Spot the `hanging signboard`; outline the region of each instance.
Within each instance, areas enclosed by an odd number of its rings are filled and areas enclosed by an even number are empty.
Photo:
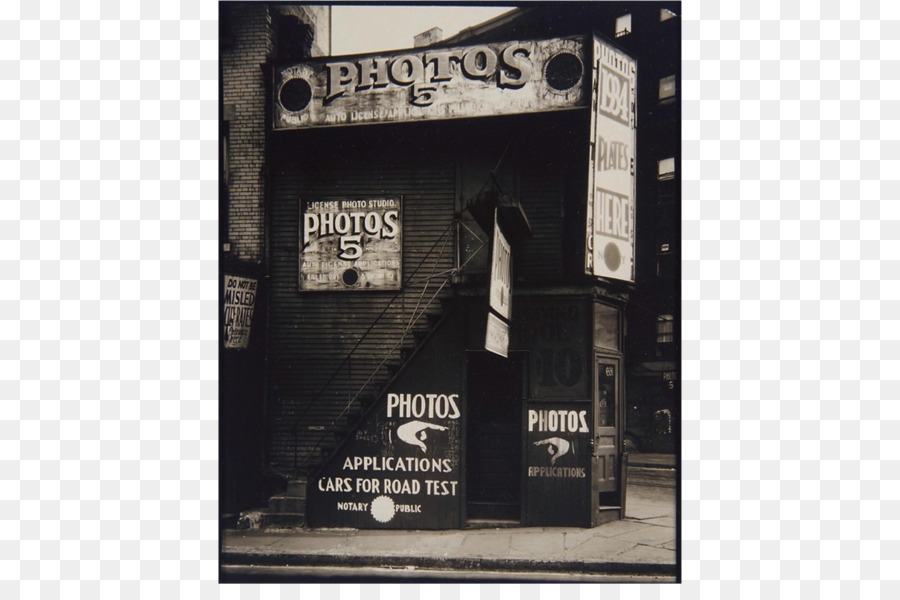
[[[257,279],[240,277],[226,274],[224,278],[224,347],[233,349],[247,348],[249,342],[252,320],[257,292]]]
[[[485,349],[501,356],[505,358],[508,357],[509,335],[509,327],[504,321],[494,315],[492,312],[488,311],[485,341]]]
[[[490,307],[506,320],[510,319],[511,275],[511,248],[500,228],[497,218],[497,212],[495,208],[493,244],[491,269],[490,290],[489,294],[490,302]]]
[[[491,275],[489,289],[489,309],[487,313],[487,319],[485,341],[485,349],[501,356],[508,357],[509,337],[509,327],[511,292],[511,248],[501,230],[495,208],[494,215],[494,230],[492,248]],[[494,311],[502,317],[495,316]]]
[[[514,41],[448,48],[421,48],[385,53],[318,59],[274,69],[273,125],[275,130],[371,123],[444,119],[563,110],[584,106],[585,40],[578,37],[533,41]]]
[[[379,197],[375,198],[331,198],[302,201],[299,247],[299,290],[310,291],[397,290],[401,287],[402,267],[402,207],[400,197]]]
[[[634,282],[635,212],[635,102],[636,62],[603,41],[594,38],[594,53],[591,126],[591,150],[588,181],[585,271],[590,275]]]

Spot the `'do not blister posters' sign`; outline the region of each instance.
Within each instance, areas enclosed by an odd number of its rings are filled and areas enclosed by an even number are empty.
[[[402,282],[402,207],[400,197],[328,198],[302,201],[299,246],[299,290],[308,291],[399,290]]]
[[[636,65],[634,60],[606,43],[595,38],[594,43],[594,81],[591,120],[592,149],[589,173],[585,270],[590,275],[634,282],[635,210],[635,98]]]
[[[224,347],[231,349],[242,349],[248,347],[255,303],[258,291],[256,279],[225,274],[224,279]]]

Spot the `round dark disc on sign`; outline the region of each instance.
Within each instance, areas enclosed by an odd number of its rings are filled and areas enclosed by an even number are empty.
[[[545,69],[545,77],[547,82],[550,87],[558,91],[565,91],[570,89],[576,85],[581,79],[583,71],[583,66],[581,60],[574,54],[567,52],[563,52],[551,58],[548,62]]]
[[[616,271],[622,263],[622,257],[619,248],[615,243],[610,242],[605,246],[603,255],[605,264],[609,269],[611,271]]]
[[[355,269],[351,268],[344,271],[342,275],[342,279],[343,283],[347,286],[355,286],[359,282],[360,276],[359,272]]]
[[[293,112],[297,112],[306,108],[310,103],[312,96],[312,91],[310,85],[305,79],[295,78],[289,80],[282,85],[279,96],[280,102],[285,109]]]

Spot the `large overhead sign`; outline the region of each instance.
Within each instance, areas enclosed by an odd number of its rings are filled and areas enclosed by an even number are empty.
[[[590,275],[634,282],[635,210],[635,188],[636,64],[634,60],[602,41],[594,38],[594,53],[591,128],[592,150],[590,154],[587,217],[585,271]]]
[[[313,291],[400,290],[402,272],[401,201],[399,197],[367,197],[363,198],[328,198],[302,201],[299,248],[299,289]]]
[[[426,48],[385,53],[319,59],[275,69],[273,114],[275,130],[387,122],[430,120],[562,110],[583,106],[586,75],[585,40],[578,37],[535,41],[515,41],[449,48]]]

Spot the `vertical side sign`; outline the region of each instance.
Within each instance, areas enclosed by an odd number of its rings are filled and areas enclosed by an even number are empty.
[[[508,320],[510,316],[511,272],[511,248],[500,228],[497,219],[497,213],[495,208],[493,244],[492,255],[490,289],[490,307],[495,310],[498,314]]]
[[[507,322],[510,317],[511,283],[511,248],[500,229],[495,208],[491,272],[489,292],[489,309],[487,315],[485,343],[485,349],[489,351],[504,357],[508,357],[509,335],[509,326]],[[497,317],[492,311],[495,311],[504,318]]]
[[[591,114],[591,138],[592,150],[590,154],[585,266],[586,274],[634,282],[635,216],[635,186],[636,64],[634,60],[598,39],[594,39],[594,54]]]
[[[485,349],[505,358],[508,358],[509,336],[509,326],[502,320],[489,311],[487,315],[487,322],[485,342]]]

